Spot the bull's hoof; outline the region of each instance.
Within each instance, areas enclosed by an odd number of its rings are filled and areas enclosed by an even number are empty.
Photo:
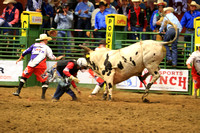
[[[150,103],[150,101],[148,99],[144,98],[143,101],[145,103]]]
[[[107,99],[107,93],[102,95],[104,96],[102,97],[104,101],[105,100]]]
[[[112,101],[112,96],[110,95],[109,94],[108,101]]]

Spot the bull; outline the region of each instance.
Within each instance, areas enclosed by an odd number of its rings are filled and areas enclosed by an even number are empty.
[[[126,47],[116,50],[111,50],[107,48],[102,48],[98,51],[94,51],[89,48],[85,46],[79,45],[80,47],[84,49],[85,57],[88,63],[88,66],[98,75],[105,80],[108,89],[105,90],[103,97],[106,100],[108,92],[109,92],[108,100],[112,100],[112,89],[114,85],[128,79],[133,76],[138,76],[141,82],[144,84],[145,88],[145,92],[143,96],[142,97],[143,102],[148,102],[150,101],[146,98],[148,94],[149,90],[154,82],[160,77],[159,70],[159,65],[163,59],[166,55],[166,49],[164,45],[167,45],[172,43],[177,37],[177,32],[175,36],[175,37],[172,41],[166,42],[159,42],[152,40],[147,40],[138,42]],[[150,82],[146,85],[144,81],[148,75],[152,75],[152,78]],[[148,73],[142,75],[142,73],[145,68],[148,70]],[[177,31],[177,27],[173,23],[169,22],[175,29],[175,31]]]

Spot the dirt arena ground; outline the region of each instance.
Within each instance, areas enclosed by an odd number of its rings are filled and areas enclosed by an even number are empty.
[[[58,102],[51,102],[51,97],[56,89],[52,88],[47,90],[46,100],[40,100],[41,91],[41,87],[33,87],[23,88],[20,98],[12,95],[16,88],[0,87],[0,132],[3,133],[7,132],[11,133],[22,132],[29,132],[34,133],[38,132],[47,133],[68,133],[72,132],[77,133],[103,132],[110,133],[136,133],[175,133],[200,133],[200,99],[195,99],[191,96],[179,95],[157,94],[149,94],[149,100],[153,103],[143,103],[141,100],[142,94],[135,93],[116,90],[114,92],[114,101],[111,102],[107,101],[102,101],[102,91],[94,98],[87,98],[91,91],[91,89],[85,88],[79,88],[83,91],[81,95],[77,95],[79,99],[78,101],[70,101],[71,97],[65,93]]]

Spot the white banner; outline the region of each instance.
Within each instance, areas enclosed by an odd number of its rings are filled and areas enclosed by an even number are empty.
[[[16,64],[16,61],[12,61],[0,60],[0,81],[12,82],[14,81],[18,82],[19,80],[19,76],[21,76],[23,71],[23,61],[18,62],[18,64]]]
[[[188,90],[188,70],[180,70],[166,69],[162,69],[158,72],[161,74],[161,77],[152,85],[151,90],[155,90],[172,91],[176,91],[187,92]],[[117,85],[116,87],[122,89],[130,89],[143,90],[145,89],[143,84],[140,81],[138,77],[134,76],[129,79],[125,81],[118,84]],[[152,76],[150,76],[144,81],[147,83],[149,83],[152,78]],[[148,70],[144,70],[144,73],[148,72],[146,71]]]

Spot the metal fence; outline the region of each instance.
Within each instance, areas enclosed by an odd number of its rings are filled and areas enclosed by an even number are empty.
[[[42,29],[41,33],[46,33],[50,30],[54,30],[60,32],[66,33],[66,36],[62,37],[51,37],[54,39],[47,44],[52,48],[53,52],[56,56],[63,55],[65,55],[65,59],[69,59],[71,58],[76,59],[80,57],[83,57],[83,50],[79,48],[79,44],[88,46],[92,49],[95,49],[98,45],[99,41],[106,38],[95,38],[93,37],[94,31],[92,30],[69,29],[64,30],[58,29]],[[21,54],[27,47],[31,45],[32,44],[27,44],[29,35],[25,36],[21,36],[21,32],[22,30],[27,31],[27,29],[19,28],[7,28],[6,29],[10,31],[4,32],[3,33],[4,28],[0,27],[0,59],[7,60],[14,60],[18,59]],[[186,62],[186,61],[189,56],[189,54],[193,52],[194,48],[193,36],[194,35],[190,34],[181,33],[180,36],[190,35],[192,39],[191,38],[191,42],[179,41],[178,42],[178,63],[176,69],[187,69]],[[140,32],[120,31],[115,31],[113,36],[120,36],[118,35],[126,34],[127,38],[122,39],[118,39],[116,38],[115,42],[121,44],[121,47],[125,47],[137,42],[141,40],[135,40],[129,39],[129,35],[132,34],[140,34],[140,38],[143,34],[146,34],[151,39],[152,39],[154,35],[158,34],[159,33],[151,32]],[[166,58],[164,58],[160,65],[161,68],[166,69],[174,69],[170,66],[166,64]],[[88,36],[81,37],[77,37],[78,32],[82,32],[87,33]],[[29,60],[27,56],[24,60],[25,61],[24,65],[26,65]],[[192,88],[192,80],[189,80],[189,88]],[[67,36],[67,32],[69,32],[72,34],[69,36]],[[106,34],[105,30],[101,31],[97,31],[99,32],[103,32]],[[191,79],[191,71],[189,74]]]
[[[25,36],[21,36],[21,32],[22,30],[26,30],[27,29],[19,28],[5,28],[7,29],[0,27],[0,59],[15,59],[19,58],[19,57],[23,51],[24,50],[27,48],[27,37]],[[5,29],[6,31],[6,32],[4,31]]]

